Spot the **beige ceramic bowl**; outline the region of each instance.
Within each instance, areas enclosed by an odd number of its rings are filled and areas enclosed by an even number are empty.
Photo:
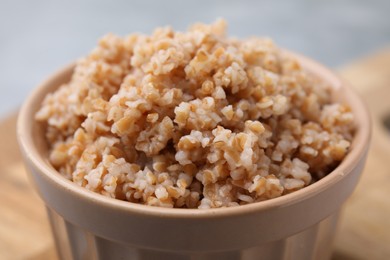
[[[238,207],[203,210],[193,209],[173,209],[145,206],[108,198],[80,187],[60,175],[48,162],[48,152],[42,127],[34,120],[34,116],[46,94],[53,91],[61,84],[68,81],[72,73],[73,66],[69,66],[56,73],[34,91],[25,103],[20,112],[17,130],[20,146],[32,181],[46,205],[60,259],[227,259],[328,259],[331,253],[332,241],[341,207],[354,190],[364,165],[369,144],[370,134],[370,119],[365,106],[348,84],[324,67],[306,58],[292,53],[306,69],[324,79],[333,87],[335,99],[348,103],[351,107],[356,119],[357,131],[349,153],[340,165],[331,173],[319,181],[303,189],[284,196],[266,201]]]

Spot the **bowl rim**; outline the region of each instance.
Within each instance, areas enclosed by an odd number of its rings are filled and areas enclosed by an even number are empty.
[[[206,218],[215,218],[244,215],[290,205],[294,204],[317,195],[347,176],[364,156],[370,141],[371,133],[371,119],[366,105],[363,101],[353,89],[350,84],[322,65],[313,60],[295,52],[282,50],[294,58],[307,70],[324,79],[336,88],[342,89],[350,107],[353,111],[358,127],[352,142],[351,149],[341,163],[332,171],[323,178],[316,182],[298,191],[268,200],[234,207],[201,209],[164,208],[128,202],[107,197],[84,188],[65,178],[49,164],[48,160],[43,157],[38,151],[34,144],[32,136],[32,126],[35,122],[34,115],[36,112],[31,109],[37,102],[41,103],[42,95],[49,93],[46,89],[50,88],[57,79],[69,75],[73,70],[76,63],[72,63],[64,67],[53,74],[45,81],[33,90],[23,104],[19,113],[17,124],[17,136],[20,148],[26,159],[39,170],[39,173],[48,180],[84,200],[88,200],[101,206],[121,211],[128,214],[135,214],[152,217],[169,218],[195,218],[199,219]]]

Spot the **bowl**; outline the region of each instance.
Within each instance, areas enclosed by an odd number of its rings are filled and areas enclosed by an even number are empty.
[[[51,92],[70,79],[75,64],[68,66],[55,73],[46,81],[36,88],[25,102],[19,114],[17,129],[18,140],[31,181],[45,204],[53,232],[58,254],[61,259],[214,259],[329,259],[332,251],[332,242],[341,208],[356,186],[364,166],[370,140],[370,119],[365,105],[353,90],[351,86],[325,67],[301,55],[287,52],[299,61],[304,68],[328,83],[331,87],[334,99],[349,104],[355,117],[356,131],[349,153],[336,169],[320,180],[300,190],[274,199],[236,207],[203,210],[195,209],[176,209],[146,206],[108,198],[78,186],[65,178],[52,167],[48,160],[48,147],[45,140],[43,126],[34,120],[34,116],[46,94]]]

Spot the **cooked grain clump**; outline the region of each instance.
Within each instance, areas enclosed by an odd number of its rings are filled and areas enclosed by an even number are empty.
[[[211,208],[235,206],[275,198],[303,188],[327,174],[343,159],[349,148],[353,130],[353,115],[347,106],[332,102],[329,88],[322,82],[302,69],[298,62],[282,53],[269,39],[252,38],[241,40],[226,37],[224,20],[220,20],[211,25],[195,24],[186,32],[176,32],[169,28],[157,28],[151,36],[137,34],[121,37],[110,34],[102,38],[96,48],[86,57],[79,60],[70,81],[46,97],[36,118],[45,123],[47,140],[50,145],[50,162],[62,174],[81,186],[109,197],[154,206],[186,208]]]

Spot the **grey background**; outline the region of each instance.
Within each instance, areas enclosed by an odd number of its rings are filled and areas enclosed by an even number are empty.
[[[185,30],[188,25],[197,21],[210,23],[218,17],[224,17],[229,23],[229,31],[231,35],[242,37],[251,35],[270,36],[281,46],[306,54],[329,66],[336,67],[376,50],[390,45],[390,0],[356,1],[349,0],[341,1],[332,0],[238,1],[214,1],[210,0],[186,1],[172,0],[160,1],[154,0],[132,1],[119,0],[115,1],[101,0],[67,1],[31,0],[22,0],[8,1],[0,0],[0,118],[19,106],[31,90],[48,75],[62,66],[85,54],[95,45],[98,38],[108,32],[124,35],[135,31],[149,33],[157,26],[171,25],[178,30]]]

